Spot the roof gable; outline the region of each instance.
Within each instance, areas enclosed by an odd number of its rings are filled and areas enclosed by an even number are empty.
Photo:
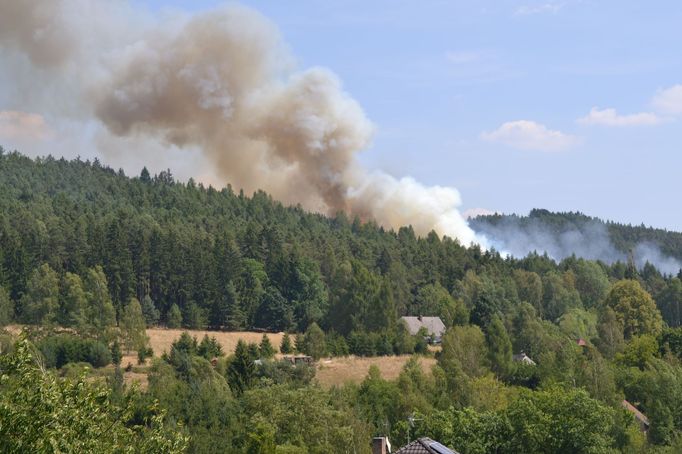
[[[441,336],[445,330],[445,325],[439,317],[427,316],[403,316],[401,318],[405,323],[410,334],[416,335],[421,328],[425,327],[430,335]]]

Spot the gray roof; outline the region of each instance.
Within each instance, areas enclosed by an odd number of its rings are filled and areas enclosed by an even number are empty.
[[[413,316],[403,316],[401,318],[405,323],[411,335],[416,335],[420,329],[420,328],[425,327],[430,335],[441,336],[445,330],[445,325],[439,317]]]
[[[524,353],[522,352],[518,354],[514,354],[512,357],[513,361],[517,362],[521,362],[528,365],[536,365],[535,361],[534,361]]]
[[[458,453],[427,437],[423,437],[410,443],[396,451],[394,454],[458,454]]]

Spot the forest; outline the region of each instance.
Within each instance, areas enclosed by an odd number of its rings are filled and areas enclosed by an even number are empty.
[[[631,260],[604,262],[569,256],[558,262],[539,252],[516,258],[432,233],[420,238],[408,225],[396,231],[341,213],[330,217],[283,205],[264,192],[247,193],[176,180],[170,171],[129,176],[96,160],[32,158],[0,148],[0,326],[24,326],[19,336],[9,330],[0,337],[0,434],[6,452],[220,452],[287,453],[369,452],[372,436],[388,435],[396,447],[422,435],[438,440],[462,453],[669,453],[682,452],[682,274],[663,274],[651,262],[640,266]],[[315,379],[315,366],[282,362],[275,354],[297,351],[314,357],[413,354],[396,380],[383,379],[379,368],[372,368],[362,383],[324,389]],[[144,329],[152,327],[289,333],[281,345],[239,343],[235,352],[223,352],[214,339],[182,335],[167,352],[152,360]],[[649,234],[669,256],[682,257],[680,233],[608,224],[621,249]],[[427,346],[423,333],[411,335],[399,318],[404,315],[439,316],[447,328],[440,347]],[[146,390],[124,384],[121,377],[121,352],[136,352],[150,379]],[[647,416],[646,427],[623,406],[624,399]],[[419,356],[436,356],[436,365],[429,371],[419,366]],[[534,364],[512,360],[524,352]]]

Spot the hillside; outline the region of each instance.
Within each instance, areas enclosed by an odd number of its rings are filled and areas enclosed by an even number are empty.
[[[544,254],[509,257],[432,234],[419,238],[409,226],[393,232],[342,214],[330,218],[283,205],[261,191],[252,195],[175,180],[169,171],[131,177],[97,162],[48,158],[30,159],[18,153],[0,152],[0,327],[14,322],[28,326],[27,340],[12,344],[12,334],[0,334],[0,369],[13,378],[0,384],[0,405],[53,419],[54,404],[26,406],[22,394],[38,401],[51,395],[72,403],[71,389],[106,397],[113,407],[101,410],[109,418],[121,411],[133,416],[119,428],[131,438],[153,415],[169,440],[150,432],[148,438],[183,446],[188,435],[189,452],[368,452],[371,435],[382,433],[404,445],[409,416],[417,421],[410,436],[433,436],[464,452],[678,452],[682,417],[682,327],[682,280],[647,263],[638,268],[628,261],[592,261],[573,256],[557,261]],[[439,316],[447,328],[437,352],[427,346],[424,333],[411,334],[398,319],[403,315]],[[651,430],[644,435],[620,405],[624,397],[650,418]],[[317,359],[315,367],[276,359],[282,344]],[[535,366],[513,361],[519,351],[534,359]],[[185,329],[210,336],[198,338],[180,334]],[[35,382],[55,392],[36,394]],[[546,214],[558,224],[569,222],[560,215]],[[125,383],[142,382],[139,392]]]
[[[643,224],[639,226],[621,224],[588,216],[578,212],[556,213],[540,209],[534,209],[526,216],[498,214],[479,216],[470,220],[470,226],[488,238],[500,249],[521,257],[533,251],[540,253],[546,252],[552,257],[560,260],[574,254],[580,257],[612,263],[616,261],[628,261],[630,254],[640,268],[648,261],[664,272],[675,274],[679,271],[682,258],[682,233],[648,227]]]

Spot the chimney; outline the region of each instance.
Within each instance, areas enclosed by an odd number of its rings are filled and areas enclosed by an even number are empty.
[[[389,454],[391,447],[390,443],[387,437],[374,437],[372,443],[372,454]]]

